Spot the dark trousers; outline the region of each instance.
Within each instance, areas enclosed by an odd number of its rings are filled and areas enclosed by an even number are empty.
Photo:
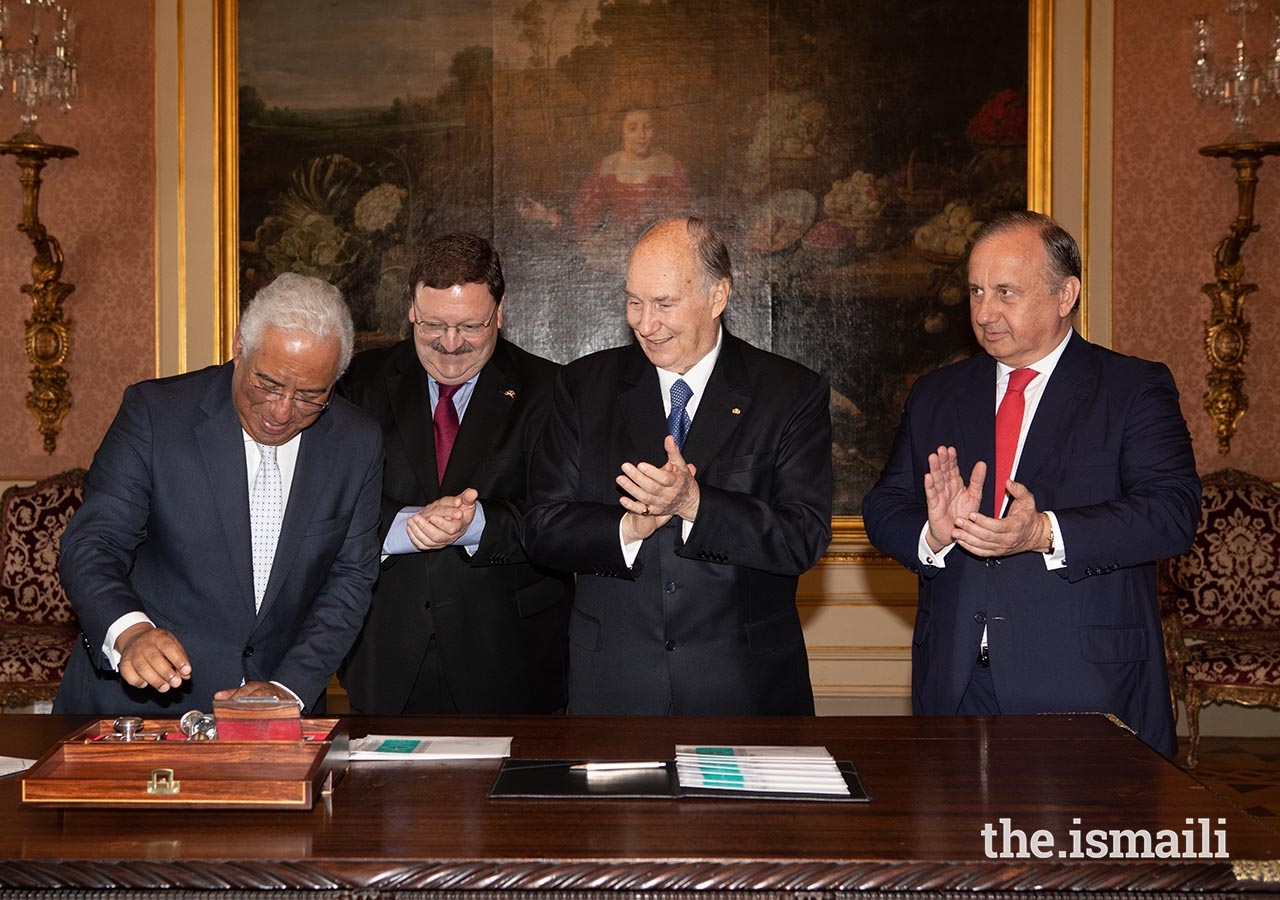
[[[429,640],[417,677],[403,711],[406,714],[455,714],[459,712],[448,683],[438,640],[433,632]]]
[[[962,716],[988,716],[1001,714],[989,667],[976,662],[956,713]]]

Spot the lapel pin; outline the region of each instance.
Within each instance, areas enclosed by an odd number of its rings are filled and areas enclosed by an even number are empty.
[[[741,411],[739,407],[735,407],[730,411],[734,415],[740,415]]]
[[[504,396],[510,399],[516,399],[516,393],[513,389],[509,389],[504,392]]]

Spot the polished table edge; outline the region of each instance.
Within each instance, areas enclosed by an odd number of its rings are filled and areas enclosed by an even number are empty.
[[[311,863],[205,860],[126,860],[122,861],[30,860],[17,863],[0,862],[0,889],[111,890],[166,890],[177,888],[214,890],[395,891],[531,892],[688,893],[725,892],[815,894],[876,891],[958,895],[1004,891],[1125,892],[1225,893],[1280,893],[1280,864],[1275,861],[1224,860],[1134,864],[1120,860],[1048,864],[917,861],[891,862],[724,860],[653,861],[543,860],[446,861],[350,859]]]

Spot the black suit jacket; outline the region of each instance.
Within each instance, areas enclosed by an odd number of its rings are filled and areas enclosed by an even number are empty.
[[[130,386],[86,476],[85,501],[68,524],[61,546],[59,574],[83,629],[83,651],[72,654],[54,706],[57,713],[171,715],[193,708],[211,711],[213,692],[254,680],[279,681],[313,708],[360,628],[377,570],[377,502],[382,470],[381,435],[368,416],[340,398],[303,433],[268,588],[259,612],[255,613],[248,489],[243,433],[232,399],[232,362],[193,373]],[[193,671],[188,683],[166,693],[131,688],[120,681],[100,652],[107,630],[121,615],[141,610],[158,626],[173,631],[189,654]]]
[[[386,557],[368,619],[340,677],[356,708],[367,713],[399,713],[403,710],[434,628],[453,697],[462,713],[547,713],[564,707],[567,619],[573,595],[570,575],[531,565],[521,544],[521,524],[527,501],[528,460],[548,415],[557,365],[500,339],[474,387],[442,484],[438,484],[427,374],[419,362],[412,340],[359,354],[342,383],[344,393],[375,416],[382,426],[386,451],[380,535],[385,537],[396,514],[405,506],[420,506],[471,487],[477,488],[487,522],[475,556],[458,547]]]
[[[1132,727],[1144,741],[1170,757],[1176,748],[1156,592],[1155,561],[1187,550],[1199,518],[1200,488],[1191,443],[1172,377],[1164,365],[1114,353],[1073,335],[1045,388],[1027,436],[1015,478],[1035,495],[1037,508],[1055,512],[1066,551],[1066,568],[1049,571],[1038,552],[984,560],[954,547],[940,568],[920,564],[916,545],[927,518],[923,489],[928,454],[941,445],[955,445],[965,479],[979,459],[993,467],[996,363],[986,355],[951,365],[921,378],[913,388],[888,463],[862,507],[870,541],[919,575],[920,598],[913,643],[913,708],[917,714],[955,714],[967,684],[984,627],[988,635],[991,674],[1002,713],[1091,711],[1112,713]],[[984,486],[982,513],[993,515],[995,487],[990,476]]]
[[[686,440],[683,455],[697,467],[701,506],[687,541],[681,539],[680,520],[674,518],[644,542],[633,568],[626,567],[618,538],[622,511],[616,479],[623,461],[665,463],[666,425],[657,372],[637,345],[602,351],[564,367],[557,384],[555,410],[534,460],[533,507],[525,518],[525,544],[534,560],[577,571],[578,581],[570,632],[570,714],[809,714],[814,711],[806,651],[795,599],[798,576],[816,563],[830,542],[832,473],[829,389],[825,378],[791,361],[755,348],[724,332],[721,351]]]

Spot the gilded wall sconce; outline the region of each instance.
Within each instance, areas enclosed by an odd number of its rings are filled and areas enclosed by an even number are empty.
[[[69,322],[64,319],[62,304],[75,287],[61,281],[63,254],[59,243],[39,221],[38,205],[41,182],[40,174],[49,159],[74,157],[78,152],[70,147],[45,144],[32,133],[15,136],[9,141],[0,143],[0,154],[15,156],[20,169],[23,198],[23,217],[18,228],[28,236],[35,250],[32,266],[32,282],[22,286],[22,291],[31,297],[32,315],[25,323],[25,346],[33,367],[29,376],[32,386],[25,403],[35,417],[47,453],[53,453],[61,424],[71,406],[71,394],[67,386],[68,373],[64,365],[69,347]]]
[[[1227,234],[1218,243],[1214,252],[1214,281],[1201,287],[1212,303],[1209,317],[1205,324],[1205,349],[1210,368],[1206,378],[1208,387],[1203,398],[1204,406],[1214,423],[1219,453],[1226,455],[1248,404],[1243,372],[1249,345],[1250,327],[1244,316],[1244,300],[1258,285],[1245,282],[1241,250],[1248,236],[1259,229],[1254,220],[1254,204],[1259,170],[1265,157],[1280,154],[1280,142],[1261,141],[1250,132],[1250,111],[1265,100],[1280,98],[1280,14],[1271,13],[1267,54],[1262,64],[1250,56],[1246,44],[1248,16],[1257,10],[1257,0],[1227,0],[1226,11],[1237,19],[1231,56],[1215,65],[1211,51],[1213,43],[1209,18],[1200,14],[1193,21],[1191,83],[1193,95],[1202,100],[1215,102],[1232,111],[1232,131],[1222,142],[1199,149],[1204,156],[1230,159],[1236,174],[1238,210]]]
[[[69,323],[63,316],[62,304],[75,288],[61,281],[64,259],[61,246],[39,221],[38,207],[42,170],[49,160],[77,156],[74,148],[45,143],[35,131],[38,105],[55,105],[67,112],[78,95],[79,81],[75,19],[69,7],[58,0],[0,0],[0,93],[8,88],[21,108],[22,131],[7,142],[0,142],[0,155],[14,155],[20,169],[23,200],[22,222],[17,227],[27,235],[34,248],[31,283],[21,287],[32,299],[32,315],[25,323],[25,348],[33,367],[29,376],[32,386],[25,401],[36,419],[46,453],[53,453],[62,422],[71,406],[71,393],[67,387],[68,373],[64,366],[69,346]],[[26,42],[14,40],[13,26],[24,22],[29,26]]]
[[[1213,420],[1220,454],[1229,454],[1231,441],[1248,406],[1248,397],[1244,390],[1244,366],[1248,350],[1250,327],[1244,316],[1244,300],[1258,285],[1245,282],[1241,249],[1248,236],[1259,229],[1253,218],[1254,201],[1258,179],[1257,172],[1266,156],[1280,154],[1280,142],[1254,142],[1214,144],[1200,149],[1204,156],[1229,158],[1237,174],[1238,213],[1227,234],[1218,243],[1214,252],[1214,282],[1203,285],[1202,290],[1211,300],[1211,313],[1205,324],[1205,349],[1210,368],[1207,378],[1208,387],[1203,399],[1205,409]]]

